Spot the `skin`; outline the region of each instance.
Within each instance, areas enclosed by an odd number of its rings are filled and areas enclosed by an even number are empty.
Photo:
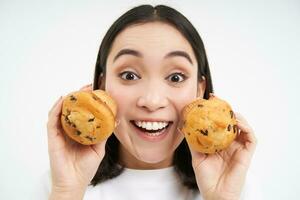
[[[130,26],[117,35],[107,59],[107,72],[101,83],[100,88],[106,90],[116,101],[118,108],[117,118],[119,123],[114,132],[121,144],[120,149],[120,163],[126,167],[137,169],[157,169],[172,166],[172,157],[176,148],[185,137],[177,128],[180,118],[180,112],[185,105],[197,97],[203,97],[205,89],[205,81],[197,82],[197,62],[191,46],[176,28],[162,22],[153,22],[144,24]],[[77,144],[68,139],[63,132],[59,120],[63,98],[60,98],[49,112],[48,128],[48,145],[52,178],[52,190],[50,199],[82,199],[85,189],[95,174],[99,165],[105,154],[105,146],[106,140],[97,145],[85,146]],[[256,140],[252,129],[241,115],[237,114],[239,133],[237,138],[227,150],[211,155],[207,155],[191,150],[192,156],[192,163],[198,186],[204,199],[239,199],[241,191],[250,162],[256,146]],[[129,120],[137,120],[147,118],[162,119],[173,122],[169,133],[163,141],[155,142],[145,141],[138,136],[130,124]],[[132,49],[140,52],[141,56],[123,55],[115,60],[115,57],[121,49]],[[182,56],[164,57],[170,52],[176,50],[185,51],[189,56],[192,63]],[[81,90],[91,90],[90,84]],[[184,76],[173,74],[181,72]]]
[[[121,163],[127,167],[141,169],[148,169],[168,167],[172,164],[172,159],[173,153],[183,139],[183,135],[176,130],[180,117],[180,113],[183,107],[197,96],[197,63],[191,46],[181,34],[176,29],[169,25],[161,23],[150,23],[142,25],[133,26],[126,29],[118,35],[113,45],[107,61],[107,68],[106,81],[105,88],[112,96],[116,101],[118,105],[118,118],[121,122],[114,132],[116,136],[122,144],[120,151],[121,155]],[[163,141],[157,142],[147,142],[140,138],[128,120],[146,119],[144,118],[158,119],[162,119],[173,122],[170,133]],[[163,57],[173,50],[180,50],[188,53],[192,59],[193,65],[185,58],[181,56],[177,56],[168,58]],[[121,49],[133,49],[142,53],[142,57],[138,57],[131,55],[123,55],[114,61],[114,58]],[[127,71],[133,76],[134,80],[126,80],[126,74],[120,79],[119,74]],[[185,79],[175,74],[179,72],[185,74],[188,78]],[[171,82],[173,76],[178,77],[181,82]],[[203,81],[200,90],[202,96],[204,91],[203,85]]]

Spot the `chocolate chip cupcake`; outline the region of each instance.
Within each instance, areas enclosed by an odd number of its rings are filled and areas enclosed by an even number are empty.
[[[112,133],[115,127],[115,119],[117,108],[115,101],[103,90],[97,90],[93,91],[82,91],[74,92],[70,94],[64,99],[62,108],[61,123],[64,130],[67,135],[74,140],[82,144],[87,145],[95,144],[109,137]]]
[[[232,142],[235,138],[238,132],[237,123],[234,113],[231,108],[229,104],[223,100],[214,96],[210,96],[209,100],[203,99],[197,99],[184,107],[182,111],[183,120],[180,129],[184,134],[187,141],[190,147],[196,151],[209,154],[217,152],[222,150],[228,147]]]

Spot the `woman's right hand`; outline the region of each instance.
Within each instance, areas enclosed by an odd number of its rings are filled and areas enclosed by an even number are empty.
[[[71,197],[71,195],[81,199],[84,194],[86,188],[94,176],[105,154],[105,146],[106,140],[94,145],[82,145],[72,140],[65,134],[60,122],[63,98],[60,97],[49,112],[48,117],[47,129],[48,135],[48,148],[52,179],[52,189],[50,197],[55,194],[59,194]],[[80,90],[91,91],[93,86],[87,85]]]

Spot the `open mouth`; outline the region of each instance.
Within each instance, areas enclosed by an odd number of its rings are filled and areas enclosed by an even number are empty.
[[[170,126],[173,122],[170,121],[166,122],[145,122],[130,120],[131,124],[139,130],[143,132],[149,133],[152,134],[158,133],[162,132]]]

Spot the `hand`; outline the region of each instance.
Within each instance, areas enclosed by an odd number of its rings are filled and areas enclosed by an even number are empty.
[[[52,192],[56,191],[54,192],[82,191],[83,195],[86,188],[92,179],[96,172],[100,163],[105,155],[105,146],[106,140],[98,144],[88,146],[80,144],[70,139],[64,132],[62,128],[60,119],[61,115],[62,106],[63,98],[59,98],[49,113],[48,118],[47,128],[48,136],[48,148],[52,178]],[[92,91],[92,85],[88,85],[80,89],[86,91]]]
[[[205,200],[226,199],[239,199],[241,192],[250,163],[255,150],[257,141],[254,135],[254,132],[247,122],[241,115],[236,113],[238,131],[238,135],[231,145],[226,149],[220,152],[213,154],[203,154],[190,149],[192,156],[192,163],[196,178],[197,184],[203,197]]]

